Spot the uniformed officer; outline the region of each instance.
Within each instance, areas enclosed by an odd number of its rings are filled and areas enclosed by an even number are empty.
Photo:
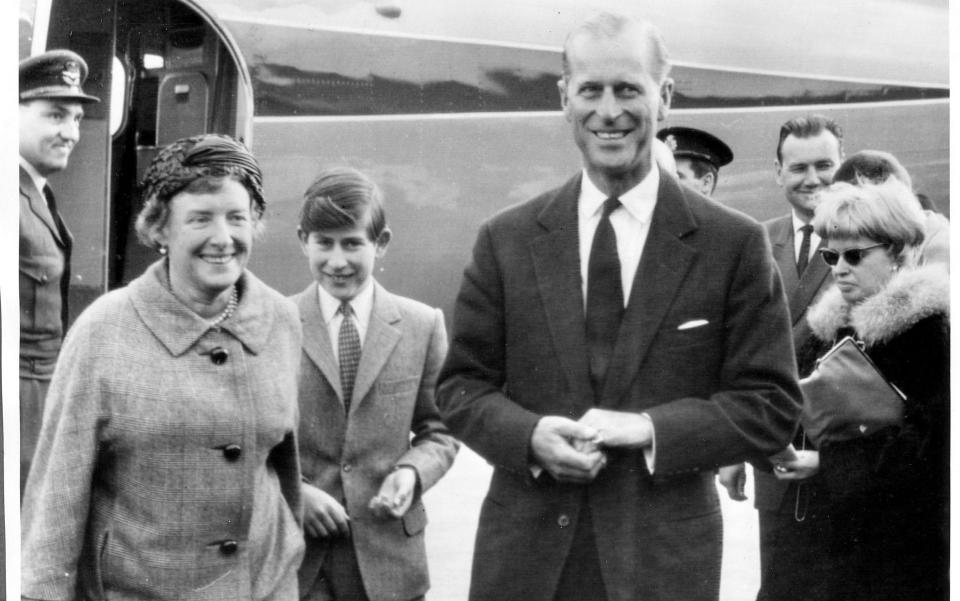
[[[677,166],[677,174],[681,182],[707,196],[712,196],[717,184],[719,168],[728,164],[733,160],[733,152],[723,141],[708,132],[688,127],[670,127],[660,131],[656,136],[672,150]]]
[[[47,177],[66,168],[70,154],[79,137],[79,126],[84,114],[83,105],[100,101],[97,97],[85,93],[82,88],[88,72],[86,62],[77,54],[68,50],[53,50],[22,60],[19,65],[19,180],[20,202],[19,218],[20,362],[20,422],[21,494],[24,487],[40,427],[44,401],[67,323],[67,296],[72,238],[58,211],[52,190],[47,184]]]

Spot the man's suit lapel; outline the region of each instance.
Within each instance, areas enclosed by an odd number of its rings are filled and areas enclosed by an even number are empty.
[[[327,326],[323,319],[320,307],[316,283],[311,283],[299,297],[298,304],[304,334],[303,339],[303,347],[306,354],[317,367],[336,392],[342,404],[339,367],[335,359]]]
[[[780,273],[785,292],[788,298],[793,297],[799,283],[797,275],[795,243],[791,216],[787,216],[776,221],[770,229],[770,235],[773,255]],[[794,314],[791,306],[791,316]]]
[[[796,290],[789,296],[789,308],[794,324],[803,317],[806,310],[822,288],[830,273],[830,268],[820,257],[815,255],[810,261],[800,280]],[[822,239],[818,248],[825,246]]]
[[[578,204],[581,176],[577,176],[566,183],[538,216],[539,222],[546,232],[532,240],[530,246],[539,294],[545,310],[550,335],[574,399],[582,403],[581,409],[585,410],[590,407],[593,394],[590,389],[586,345],[579,251]]]
[[[794,234],[792,218],[788,215],[775,223],[770,229],[772,248],[775,260],[778,266],[788,300],[791,319],[794,326],[804,317],[807,308],[820,290],[830,272],[829,267],[816,255],[812,258],[802,276],[798,278],[796,267]],[[823,247],[825,241],[821,240],[819,247]]]
[[[375,282],[373,306],[367,331],[363,345],[351,402],[351,412],[361,402],[370,390],[378,375],[389,358],[401,337],[399,326],[401,315],[394,302],[391,294]]]
[[[63,239],[45,198],[42,191],[38,190],[34,182],[26,170],[20,167],[20,182],[19,180],[20,193],[27,198],[30,209],[50,231],[57,243],[62,247],[67,247],[68,241]]]
[[[657,201],[652,217],[651,224],[612,357],[601,400],[616,399],[622,396],[634,379],[659,327],[687,273],[698,251],[682,241],[683,236],[696,229],[697,224],[686,203],[679,185],[670,177],[661,175]]]

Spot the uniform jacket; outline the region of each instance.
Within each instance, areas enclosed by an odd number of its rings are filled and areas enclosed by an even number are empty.
[[[823,350],[822,345],[813,335],[806,317],[808,308],[832,283],[833,279],[829,267],[818,254],[814,254],[802,276],[798,277],[796,265],[795,236],[791,213],[764,223],[771,241],[773,255],[786,291],[791,320],[794,346],[797,357],[799,375],[803,377],[810,373],[816,360]],[[794,512],[795,490],[797,485],[776,479],[772,473],[758,469],[754,471],[755,481],[755,501],[757,508],[762,510]],[[797,437],[794,441],[796,448],[801,448],[803,433],[798,431]],[[808,481],[804,486],[816,485]],[[784,499],[789,499],[788,503],[784,506]],[[820,247],[825,243],[821,240]]]
[[[69,332],[52,382],[40,442],[22,505],[22,596],[36,599],[197,600],[210,601],[246,599],[296,600],[296,570],[304,546],[297,522],[301,512],[296,435],[296,387],[300,334],[295,306],[246,271],[241,278],[242,295],[236,312],[214,330],[169,292],[164,261],[159,261],[128,286],[102,296],[83,313]]]
[[[534,480],[529,469],[529,439],[540,416],[552,413],[577,419],[594,404],[588,371],[578,244],[577,209],[580,175],[560,188],[500,213],[482,226],[457,299],[451,349],[440,378],[438,401],[445,420],[455,434],[494,465],[494,473],[479,521],[470,599],[476,601],[511,599],[551,601],[583,505],[589,502],[605,585],[610,600],[717,599],[721,540],[719,508],[713,471],[716,467],[775,452],[790,440],[800,407],[785,298],[760,224],[681,186],[671,177],[662,175],[651,225],[599,403],[603,408],[648,413],[655,426],[655,476],[649,474],[642,451],[610,451],[608,465],[589,486],[558,484],[544,474]]]
[[[412,466],[418,473],[421,492],[429,489],[448,471],[459,447],[441,421],[434,398],[437,375],[448,347],[442,312],[415,301],[391,294],[375,282],[373,306],[361,353],[349,416],[345,416],[338,366],[320,307],[316,283],[295,297],[304,331],[299,389],[301,414],[300,443],[304,481],[321,489],[343,502],[350,517],[353,542],[367,595],[372,601],[407,600],[424,594],[429,586],[424,540],[426,513],[419,497],[401,520],[379,520],[369,512],[368,503],[378,493],[381,483],[396,465]],[[307,537],[307,554],[300,572],[301,591],[307,591],[316,579],[323,560],[324,541]]]
[[[865,350],[881,372],[906,395],[903,427],[888,427],[870,436],[845,442],[825,444],[820,448],[820,476],[830,496],[830,517],[834,524],[831,557],[839,571],[837,599],[903,600],[947,599],[948,497],[949,475],[949,279],[944,265],[934,265],[916,269],[903,269],[881,291],[855,306],[848,305],[834,287],[810,311],[809,320],[816,336],[828,344],[850,331],[865,344]]]
[[[20,344],[21,376],[45,379],[50,379],[66,326],[67,309],[67,289],[69,282],[69,262],[72,245],[72,237],[61,220],[59,227],[42,193],[36,186],[27,171],[20,167],[19,172],[19,236]]]

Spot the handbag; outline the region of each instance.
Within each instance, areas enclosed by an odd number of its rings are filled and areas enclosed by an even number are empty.
[[[847,336],[842,339],[822,357],[818,360],[813,373],[800,381],[804,402],[801,418],[801,422],[807,435],[818,448],[825,442],[844,441],[869,435],[884,427],[902,425],[905,395],[897,387],[887,380],[853,337]]]

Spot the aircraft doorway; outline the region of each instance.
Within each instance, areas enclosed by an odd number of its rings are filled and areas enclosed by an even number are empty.
[[[138,242],[134,230],[134,223],[141,204],[138,184],[150,162],[161,147],[180,138],[207,132],[225,133],[249,141],[252,93],[238,54],[233,51],[229,40],[200,9],[187,3],[171,0],[145,3],[134,0],[117,3],[116,52],[121,68],[121,83],[124,99],[120,128],[113,136],[111,152],[113,157],[111,219],[114,229],[110,242],[109,288],[124,285],[141,273],[157,256]]]

